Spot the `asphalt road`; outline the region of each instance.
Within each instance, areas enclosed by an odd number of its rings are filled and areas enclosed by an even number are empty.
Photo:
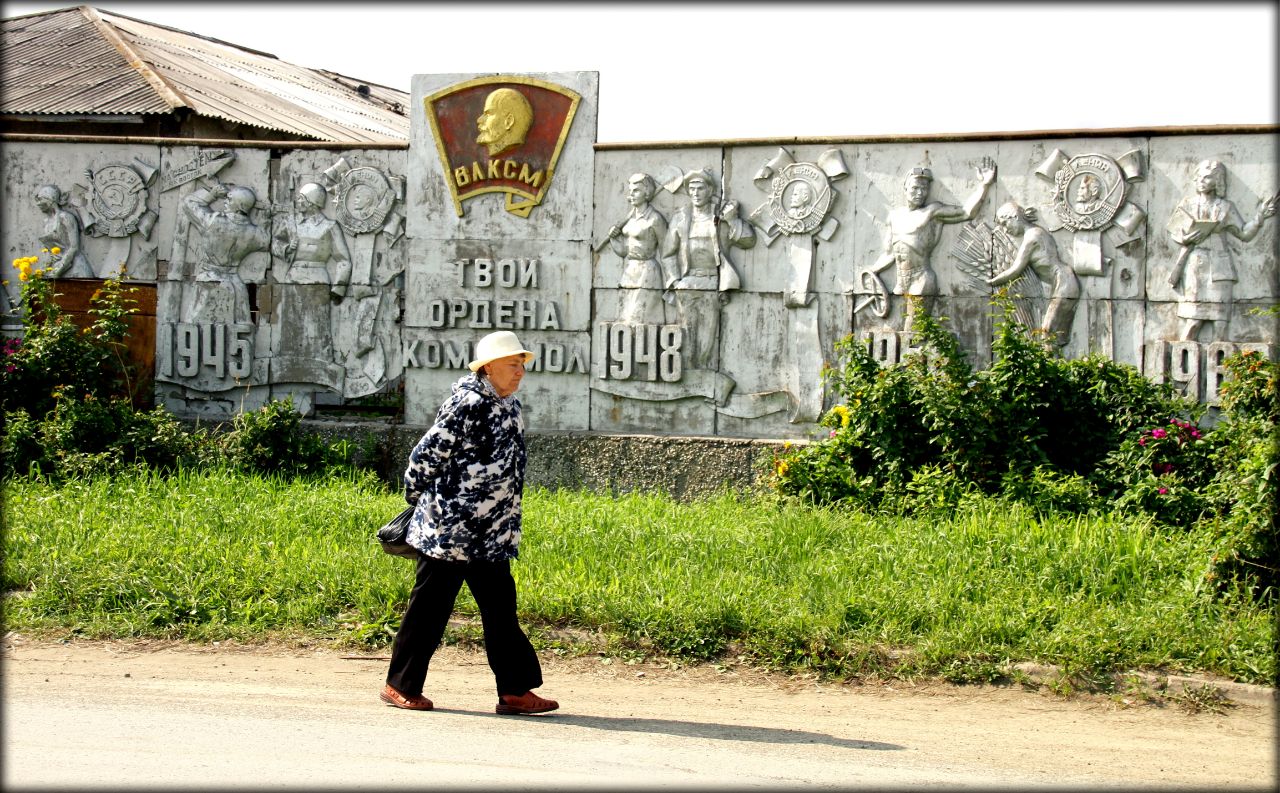
[[[1275,789],[1275,709],[1245,705],[1217,715],[1101,698],[1067,700],[1045,692],[975,687],[841,686],[725,672],[607,664],[598,659],[546,659],[544,695],[560,699],[562,710],[538,717],[495,716],[492,679],[482,654],[447,647],[436,659],[427,687],[438,709],[424,714],[393,709],[376,700],[386,662],[344,659],[337,651],[39,642],[9,635],[3,650],[3,788],[293,788],[297,789],[478,788],[786,788],[811,787],[1134,788]]]

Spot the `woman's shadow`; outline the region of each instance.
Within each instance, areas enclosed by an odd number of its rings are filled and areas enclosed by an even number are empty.
[[[550,725],[575,726],[617,732],[636,732],[659,733],[682,737],[784,744],[822,744],[841,748],[884,751],[905,749],[901,745],[872,741],[837,738],[828,734],[798,730],[716,723],[707,723],[664,719],[612,717],[563,713],[552,713],[534,717]]]

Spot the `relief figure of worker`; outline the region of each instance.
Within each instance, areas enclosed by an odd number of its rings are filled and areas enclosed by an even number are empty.
[[[66,207],[66,198],[59,188],[53,185],[41,185],[35,192],[34,201],[37,207],[45,216],[39,237],[41,248],[47,252],[52,265],[47,275],[52,278],[95,278],[96,274],[81,248],[82,230],[80,221],[75,212]]]
[[[906,301],[902,330],[908,330],[912,327],[916,302],[927,312],[931,312],[938,290],[937,278],[931,263],[931,255],[940,238],[942,225],[972,221],[996,177],[996,167],[992,158],[984,158],[977,171],[981,184],[978,190],[961,206],[928,200],[933,176],[929,168],[912,168],[904,180],[906,205],[891,209],[888,220],[889,231],[886,251],[871,268],[871,272],[878,274],[891,266],[895,267],[896,279],[892,292],[897,295],[918,297],[919,301]]]
[[[651,205],[658,188],[655,180],[647,174],[637,172],[628,179],[626,190],[629,209],[626,219],[611,227],[608,236],[608,242],[612,251],[624,260],[623,271],[618,285],[622,291],[618,321],[633,324],[666,324],[665,307],[662,295],[666,280],[660,258],[660,250],[668,231],[667,219]]]
[[[244,259],[252,253],[270,250],[270,233],[255,223],[250,214],[257,202],[256,194],[249,187],[218,184],[211,189],[198,189],[183,199],[182,211],[202,236],[196,255],[196,270],[194,282],[184,283],[181,316],[185,323],[239,324],[251,322],[249,297],[246,286],[240,274],[240,267]],[[219,199],[224,200],[224,209],[216,211],[212,205]]]
[[[668,262],[666,288],[673,296],[684,331],[691,339],[689,364],[694,368],[716,369],[720,307],[728,302],[730,292],[741,288],[741,278],[727,254],[731,247],[748,249],[754,246],[756,238],[751,224],[738,216],[738,206],[736,201],[719,202],[710,172],[704,169],[686,173],[682,183],[691,203],[674,212],[661,253]]]
[[[278,255],[274,270],[279,295],[276,305],[276,332],[273,345],[273,356],[333,362],[335,357],[331,325],[331,304],[341,302],[346,295],[352,272],[352,263],[344,233],[340,225],[323,213],[327,200],[327,191],[320,184],[306,183],[299,188],[294,197],[294,212],[289,222],[280,227],[275,236],[274,252]]]
[[[1050,232],[1035,224],[1036,213],[1013,202],[1007,202],[998,209],[996,215],[998,224],[1017,246],[1013,259],[1006,268],[988,280],[989,285],[999,286],[1009,283],[1028,271],[1044,286],[1049,296],[1038,328],[1048,334],[1054,346],[1064,346],[1069,342],[1072,322],[1081,291],[1079,280],[1073,269],[1061,260],[1055,240]]]
[[[1279,195],[1272,196],[1261,203],[1254,217],[1246,223],[1233,202],[1226,198],[1226,169],[1220,161],[1206,160],[1198,164],[1194,175],[1193,192],[1179,203],[1167,225],[1171,238],[1179,248],[1178,256],[1168,278],[1169,284],[1180,293],[1177,314],[1180,320],[1179,337],[1185,341],[1196,341],[1203,325],[1209,321],[1216,324],[1220,341],[1230,340],[1228,328],[1237,274],[1227,237],[1247,242],[1255,238],[1266,220],[1276,214]]]

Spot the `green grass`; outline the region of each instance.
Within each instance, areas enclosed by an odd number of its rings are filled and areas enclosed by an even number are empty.
[[[659,495],[605,496],[576,492],[533,490],[526,494],[523,552],[515,567],[523,619],[544,647],[560,629],[579,628],[605,638],[609,649],[703,661],[738,655],[757,665],[835,675],[990,679],[1020,660],[1052,663],[1083,677],[1136,668],[1215,673],[1248,682],[1273,683],[1275,616],[1270,607],[1215,588],[1205,576],[1216,545],[1210,533],[1161,530],[1149,522],[1100,516],[1047,519],[994,501],[951,519],[904,519],[777,504],[769,500],[730,496],[683,504]],[[4,485],[5,627],[20,630],[68,629],[92,637],[157,636],[202,640],[300,634],[377,647],[390,640],[410,590],[412,564],[382,554],[371,533],[404,503],[370,476],[286,481],[207,471],[169,477],[141,474],[62,485],[16,480]],[[459,613],[474,614],[474,604],[464,590]]]

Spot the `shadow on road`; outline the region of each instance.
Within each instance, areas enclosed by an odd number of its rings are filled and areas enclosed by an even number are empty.
[[[799,730],[661,719],[594,716],[567,714],[556,714],[546,720],[555,724],[570,725],[612,731],[663,733],[682,737],[703,738],[783,744],[822,744],[841,748],[871,750],[903,750],[901,745],[871,741],[838,738],[828,734]]]
[[[548,725],[573,726],[619,732],[635,732],[662,733],[682,737],[784,744],[821,744],[841,748],[882,751],[891,750],[904,750],[904,746],[873,741],[837,738],[828,734],[798,730],[714,723],[708,723],[660,719],[613,717],[560,713],[518,718],[535,719]],[[436,708],[436,712],[449,713],[449,709]],[[462,715],[468,711],[451,711]]]

